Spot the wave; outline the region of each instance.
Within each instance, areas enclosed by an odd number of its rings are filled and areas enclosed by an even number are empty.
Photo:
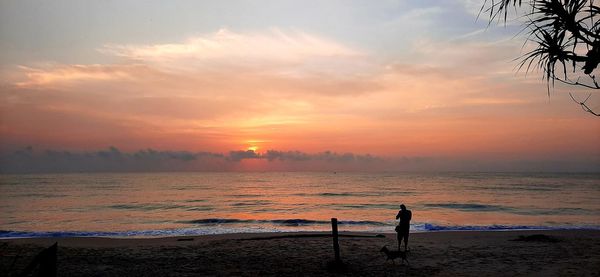
[[[339,221],[338,224],[345,225],[367,225],[386,226],[392,226],[396,224],[391,223],[382,222],[372,221]]]
[[[419,226],[417,230],[421,229],[424,231],[494,231],[527,230],[600,230],[600,225],[581,225],[577,226],[573,225],[561,226],[541,226],[519,225],[472,225],[468,226],[452,225],[439,225],[426,223]]]
[[[354,194],[352,193],[336,193],[324,192],[326,193],[322,193],[316,194],[316,195],[328,197],[339,197],[350,196],[354,196]]]
[[[423,205],[424,207],[429,208],[442,208],[459,210],[464,211],[504,211],[509,209],[506,207],[495,205],[490,205],[474,203],[428,203]]]
[[[231,206],[236,207],[243,207],[256,206],[260,206],[272,204],[274,202],[267,200],[256,200],[254,201],[242,202],[232,203]]]
[[[206,219],[201,219],[186,221],[182,221],[182,223],[201,224],[219,224],[238,223],[246,223],[255,222],[252,220],[232,219],[216,218],[208,218]]]
[[[201,202],[206,202],[209,200],[203,199],[191,199],[187,200],[184,200],[184,202],[192,203]]]
[[[104,237],[108,237],[119,236],[120,232],[96,232],[74,231],[67,231],[45,232],[38,232],[18,231],[0,230],[0,238],[14,238],[37,237],[88,237],[93,236]]]
[[[264,195],[262,194],[229,194],[224,196],[235,198],[249,198],[264,197]]]
[[[239,233],[277,232],[278,230],[274,229],[256,228],[248,227],[246,228],[233,228],[235,229],[217,228],[200,229],[194,228],[171,229],[161,230],[145,230],[123,231],[116,231],[112,232],[104,231],[58,231],[40,232],[18,231],[0,230],[0,239],[17,238],[41,238],[80,237],[115,237],[119,238],[126,237],[140,238],[147,237],[162,237],[185,236],[208,235],[216,234]]]
[[[498,230],[556,230],[585,229],[590,229],[595,230],[600,229],[600,225],[496,225],[441,225],[429,223],[416,223],[411,225],[414,231],[458,231],[462,230],[469,231]],[[188,221],[186,223],[201,225],[219,225],[242,224],[267,224],[285,226],[315,226],[320,225],[329,228],[331,222],[326,220],[294,219],[259,220],[243,219],[234,219],[213,218],[209,219],[203,219]],[[362,220],[343,220],[338,222],[338,225],[374,227],[374,230],[385,232],[392,232],[395,225],[394,221],[390,222],[386,222]]]
[[[211,206],[194,206],[196,207],[192,207],[185,209],[188,211],[211,211],[215,209]]]
[[[142,211],[163,210],[178,209],[185,208],[189,208],[186,206],[175,204],[152,203],[147,203],[145,204],[119,204],[108,206],[108,208],[120,210],[137,210]]]
[[[325,193],[320,193],[314,194],[312,194],[316,196],[329,197],[363,197],[376,196],[380,196],[381,194],[382,193],[372,192],[353,192],[343,193],[323,192]]]
[[[328,204],[325,206],[329,206],[335,209],[341,210],[350,209],[395,209],[399,208],[398,205],[394,204],[385,204],[365,203],[361,203],[359,204]]]
[[[70,196],[66,194],[62,194],[44,193],[29,193],[25,194],[19,194],[11,196],[13,197],[22,197],[41,198],[61,198]]]
[[[320,193],[299,193],[289,194],[293,196],[314,197],[333,197],[331,198],[340,197],[340,198],[347,197],[364,197],[379,196],[382,194],[379,192],[327,192],[324,192]]]
[[[214,218],[197,220],[189,222],[200,222],[201,227],[172,229],[154,230],[112,231],[56,231],[42,232],[22,231],[0,230],[0,239],[17,238],[48,237],[56,238],[61,237],[156,237],[190,236],[235,233],[293,232],[304,231],[322,231],[326,232],[330,230],[329,221],[298,219],[276,220],[257,220],[223,219]],[[429,223],[418,223],[411,226],[412,232],[462,231],[504,231],[527,230],[600,230],[600,225],[574,225],[552,226],[512,225],[440,225]],[[339,221],[340,225],[369,227],[360,229],[361,232],[376,233],[393,233],[393,224],[373,221]],[[221,224],[244,223],[251,223],[279,223],[281,227],[273,226],[261,226],[257,224],[241,226],[223,225]],[[297,228],[302,226],[318,226],[323,228],[311,228],[307,229]]]
[[[218,218],[209,218],[205,219],[200,219],[187,221],[183,221],[180,223],[185,223],[201,225],[232,224],[250,223],[261,224],[268,224],[290,226],[317,225],[326,225],[331,223],[331,221],[322,220],[302,219],[282,219],[264,220],[242,219]],[[394,224],[389,223],[374,221],[357,221],[349,220],[347,221],[338,221],[338,225],[363,225],[386,226],[390,226]]]
[[[529,225],[502,225],[498,224],[490,225],[441,225],[430,223],[413,223],[410,228],[415,231],[449,231],[468,230],[472,231],[485,230],[533,230],[538,229],[542,230],[565,229],[600,229],[600,225]],[[325,227],[323,230],[330,228],[331,221],[327,220],[297,219],[274,219],[270,220],[246,219],[216,218],[210,218],[206,219],[201,219],[179,222],[204,226],[228,225],[223,228],[232,228],[235,224],[258,225],[264,224],[276,226],[284,226],[288,227],[297,226],[318,226]],[[367,227],[365,231],[393,232],[393,227],[397,223],[393,221],[384,222],[380,221],[357,220],[340,220],[337,225],[348,226],[360,226]]]
[[[265,220],[260,222],[270,223],[288,226],[312,225],[328,224],[331,221],[314,220],[304,219],[279,219],[275,220]]]
[[[572,208],[568,207],[548,209],[549,208],[523,207],[516,207],[497,205],[492,205],[476,203],[427,203],[422,205],[423,208],[428,209],[450,209],[465,212],[501,212],[522,215],[570,215],[593,214],[597,214],[599,211],[581,208]]]

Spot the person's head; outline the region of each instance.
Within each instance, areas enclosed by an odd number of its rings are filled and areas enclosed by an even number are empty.
[[[406,210],[406,206],[403,204],[401,204],[400,207],[401,210]]]

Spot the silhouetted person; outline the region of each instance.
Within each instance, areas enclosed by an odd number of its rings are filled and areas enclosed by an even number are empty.
[[[398,226],[396,226],[397,237],[398,241],[398,250],[400,251],[402,239],[404,240],[405,250],[406,251],[407,251],[407,247],[410,225],[410,221],[412,217],[412,212],[409,210],[407,210],[405,205],[401,203],[400,208],[400,210],[397,214],[396,219],[400,219]]]

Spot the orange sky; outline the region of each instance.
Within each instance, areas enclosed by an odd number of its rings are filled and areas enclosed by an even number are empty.
[[[221,27],[209,31],[184,33],[179,38],[153,42],[108,40],[89,47],[73,46],[93,50],[94,61],[46,58],[5,62],[1,66],[0,107],[1,150],[7,152],[31,145],[38,149],[60,149],[72,151],[92,151],[114,146],[126,152],[149,148],[167,151],[205,151],[217,153],[250,149],[262,154],[269,149],[313,153],[329,150],[342,153],[371,154],[380,157],[436,157],[496,160],[600,160],[600,125],[597,118],[583,112],[570,99],[567,93],[574,90],[579,97],[587,96],[584,91],[558,86],[547,96],[545,83],[534,72],[528,77],[515,72],[513,59],[519,56],[522,41],[480,29],[481,21],[465,31],[466,23],[456,23],[454,36],[446,37],[429,30],[430,24],[412,19],[413,28],[423,28],[422,35],[397,42],[399,50],[389,46],[383,50],[379,44],[342,35],[337,37],[326,30],[279,27],[245,29]],[[414,7],[434,23],[439,10],[428,7]],[[474,14],[466,8],[461,13],[466,19]]]

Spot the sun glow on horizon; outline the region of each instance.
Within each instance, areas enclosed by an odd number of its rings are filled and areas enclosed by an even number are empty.
[[[246,146],[246,150],[249,151],[258,152],[259,149],[264,148],[263,146],[264,143],[268,142],[268,141],[257,139],[249,139],[251,140],[247,140],[244,142]]]

